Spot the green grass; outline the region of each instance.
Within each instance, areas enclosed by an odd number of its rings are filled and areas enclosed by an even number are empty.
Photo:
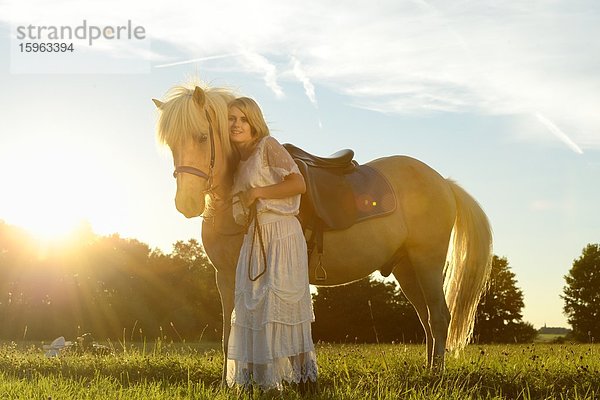
[[[387,345],[321,344],[317,347],[320,378],[320,392],[308,398],[319,399],[507,399],[592,399],[600,397],[600,346],[571,344],[498,345],[470,346],[456,357],[448,355],[446,371],[441,375],[432,374],[424,366],[424,346],[408,345]],[[218,344],[180,345],[157,343],[147,347],[130,345],[110,356],[68,355],[48,360],[38,348],[13,345],[0,345],[0,399],[206,399],[217,400],[237,397],[237,391],[220,388],[220,375],[222,360]],[[301,395],[289,388],[282,398],[299,399]],[[254,398],[265,398],[255,391]]]

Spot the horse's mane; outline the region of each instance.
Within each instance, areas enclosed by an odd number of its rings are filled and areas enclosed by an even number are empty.
[[[208,131],[208,122],[205,114],[198,106],[192,97],[196,86],[200,86],[205,91],[205,109],[209,112],[214,132],[220,136],[224,157],[229,160],[234,152],[229,138],[228,127],[228,103],[235,98],[233,91],[226,88],[213,88],[203,84],[190,83],[173,87],[167,92],[165,100],[160,108],[161,112],[157,128],[157,138],[160,144],[175,147],[186,140]]]
[[[174,149],[185,143],[186,140],[192,139],[208,131],[207,114],[203,111],[207,110],[214,134],[219,135],[224,162],[230,166],[236,163],[238,157],[230,141],[228,125],[228,103],[235,99],[234,91],[226,88],[214,88],[195,82],[191,82],[187,84],[172,87],[167,93],[164,101],[160,106],[160,115],[157,127],[157,139],[160,144],[168,146]],[[218,207],[215,201],[214,192],[206,198],[204,218],[213,216]],[[205,93],[205,99],[204,109],[200,109],[193,96],[195,89],[198,85]],[[227,177],[228,180],[232,179],[232,175]],[[228,186],[227,182],[224,187]]]

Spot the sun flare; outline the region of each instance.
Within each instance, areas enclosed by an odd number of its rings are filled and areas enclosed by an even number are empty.
[[[74,143],[39,140],[34,146],[29,142],[15,143],[12,153],[5,153],[0,161],[0,168],[5,171],[14,170],[14,165],[19,165],[18,173],[4,174],[0,173],[5,190],[0,198],[0,219],[10,224],[24,229],[43,246],[76,241],[84,226],[91,230],[91,222],[110,220],[101,207],[107,191],[99,189],[105,180],[103,166],[95,160],[97,156],[94,151],[84,147],[77,147]],[[29,162],[24,163],[20,161],[26,153]],[[78,165],[86,165],[88,168],[72,168]]]
[[[74,215],[70,215],[63,212],[56,212],[49,214],[37,213],[28,218],[20,220],[14,222],[14,224],[23,228],[39,241],[46,243],[63,241],[72,237],[82,225],[86,223],[84,219]]]
[[[20,181],[10,186],[18,188],[4,198],[5,208],[9,210],[4,217],[8,222],[24,229],[37,238],[46,241],[62,239],[76,229],[83,218],[78,200],[77,191],[74,185],[65,178],[65,174],[60,171],[61,165],[55,163],[47,165],[46,169],[40,172],[34,167],[29,170],[24,170],[20,176]]]

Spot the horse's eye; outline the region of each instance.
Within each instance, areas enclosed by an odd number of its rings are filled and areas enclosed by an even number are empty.
[[[204,143],[208,140],[208,136],[205,134],[201,134],[203,135],[200,135],[198,139],[200,143]]]

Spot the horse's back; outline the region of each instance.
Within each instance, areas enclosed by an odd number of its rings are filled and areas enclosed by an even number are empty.
[[[427,180],[431,183],[445,185],[445,178],[427,164],[415,158],[403,155],[394,155],[376,159],[368,162],[367,165],[371,166],[379,171],[390,180],[401,177],[407,183],[411,183],[414,179],[421,180]]]
[[[410,234],[408,240],[421,240],[412,234],[420,236],[420,232],[430,234],[434,233],[444,236],[449,235],[453,227],[456,214],[456,206],[455,199],[448,181],[435,170],[420,160],[406,156],[396,155],[373,160],[366,164],[376,169],[387,178],[395,193],[398,209]],[[438,229],[440,232],[431,232],[432,229]]]

